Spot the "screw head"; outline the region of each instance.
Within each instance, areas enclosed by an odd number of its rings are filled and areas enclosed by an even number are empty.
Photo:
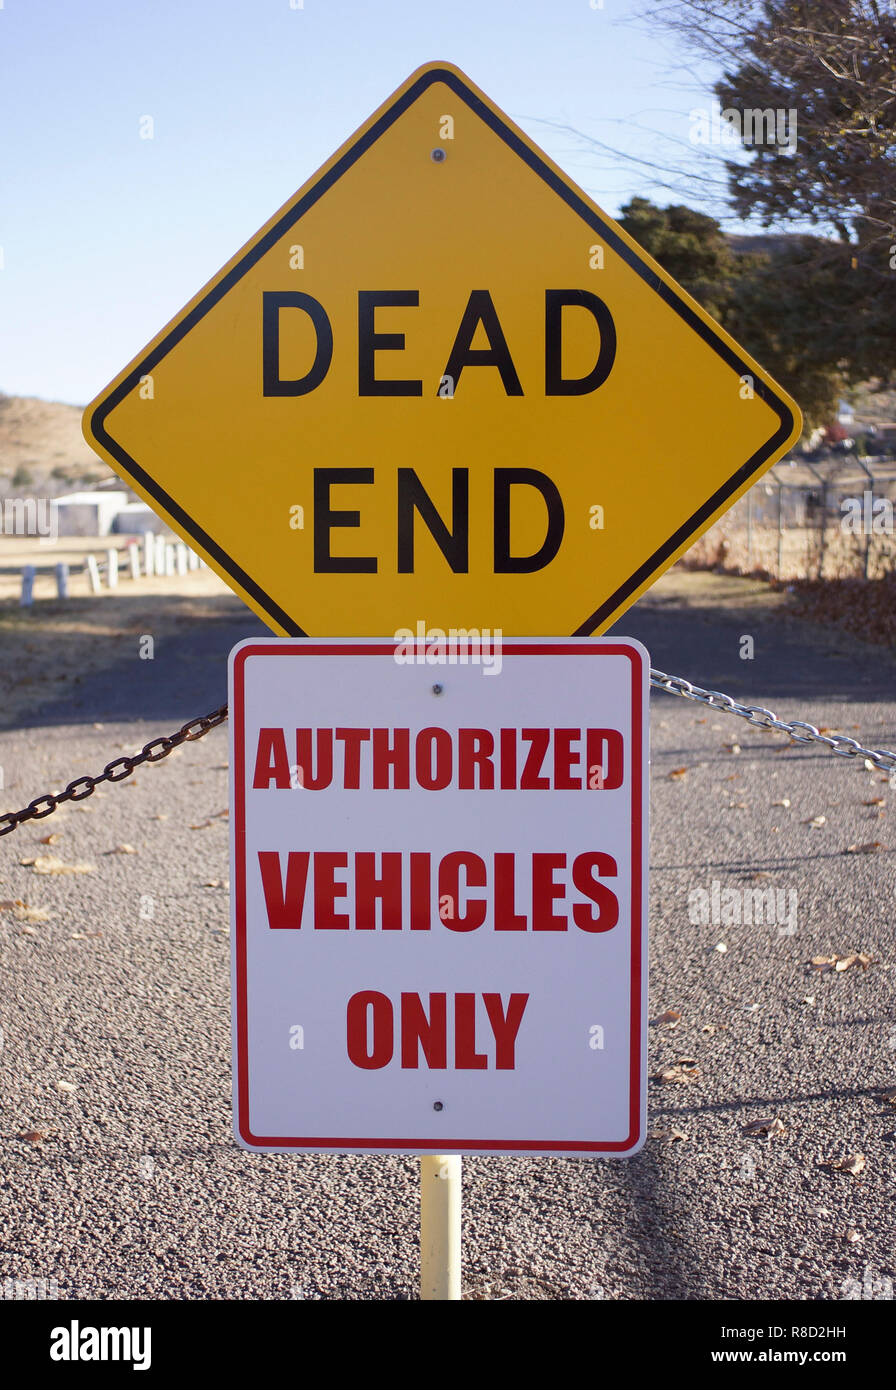
[[[437,683],[432,686],[432,693],[436,696],[441,696],[444,692],[444,687],[440,684]]]
[[[447,151],[441,147],[435,147],[431,152],[431,158],[433,162],[439,163],[444,162],[447,158]]]
[[[442,1111],[444,1107],[442,1101],[436,1101],[433,1105],[434,1111]]]

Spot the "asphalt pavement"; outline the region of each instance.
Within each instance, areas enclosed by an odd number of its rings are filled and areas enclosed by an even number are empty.
[[[896,897],[896,791],[884,773],[753,729],[744,722],[663,694],[652,696],[649,1139],[630,1161],[478,1158],[464,1159],[464,1296],[476,1299],[826,1299],[891,1297],[896,1281],[892,1192],[896,1170],[896,1027],[894,1008]],[[0,1279],[42,1280],[63,1298],[399,1300],[416,1297],[418,1220],[417,1160],[360,1156],[260,1156],[239,1150],[231,1134],[227,738],[223,727],[158,764],[0,840],[0,1146]],[[645,643],[656,667],[883,747],[896,747],[896,660],[884,649],[794,618],[756,586],[709,576],[681,576],[654,588],[617,628]],[[129,654],[56,698],[36,696],[28,722],[0,732],[4,806],[14,807],[224,702],[226,652],[263,627],[233,599],[213,617],[157,646],[153,662]],[[713,913],[725,890],[775,889],[776,921],[745,925]],[[84,871],[39,873],[47,857]],[[837,956],[842,969],[812,967],[813,958]]]

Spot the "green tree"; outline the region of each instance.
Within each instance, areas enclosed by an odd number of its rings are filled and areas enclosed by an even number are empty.
[[[715,219],[681,205],[673,205],[663,209],[642,197],[635,197],[621,209],[620,224],[685,289],[719,320],[723,321],[730,308],[736,281],[740,271],[728,240]]]
[[[769,274],[786,273],[793,283],[784,286],[777,327],[778,348],[789,361],[796,351],[835,359],[845,382],[874,378],[884,385],[896,379],[896,7],[888,0],[666,0],[650,12],[677,32],[687,47],[714,61],[722,74],[714,89],[724,112],[732,113],[748,159],[728,160],[729,197],[733,210],[742,218],[756,217],[767,227],[812,223],[828,235],[802,238],[779,257],[773,255]],[[761,307],[751,292],[741,309],[757,333],[761,331]],[[787,139],[769,138],[769,122],[756,119],[781,112]],[[780,321],[801,312],[803,305],[813,318],[805,327]],[[812,335],[828,340],[820,347]],[[750,287],[762,298],[762,286]]]

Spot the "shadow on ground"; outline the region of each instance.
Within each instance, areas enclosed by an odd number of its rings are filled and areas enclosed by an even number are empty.
[[[59,639],[60,604],[34,607],[28,621],[3,631],[6,687],[35,686],[27,709],[0,710],[0,727],[30,727],[77,723],[142,721],[175,726],[221,705],[226,699],[226,666],[229,650],[242,639],[270,635],[262,622],[233,595],[192,599],[119,597],[112,604],[73,600],[65,605],[66,642]],[[637,638],[647,647],[653,666],[711,689],[722,689],[747,702],[834,700],[865,703],[891,699],[896,685],[896,660],[889,650],[790,615],[786,596],[776,595],[773,604],[758,584],[747,590],[724,576],[672,573],[669,586],[663,580],[616,624],[612,633]],[[140,659],[139,646],[143,634],[155,634],[153,660]],[[741,659],[744,636],[752,638],[754,658]],[[811,718],[811,703],[800,717]]]

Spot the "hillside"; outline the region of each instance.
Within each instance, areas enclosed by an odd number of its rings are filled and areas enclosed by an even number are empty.
[[[108,468],[93,452],[83,439],[80,427],[81,407],[62,403],[0,394],[0,493],[37,492],[50,496],[70,490],[74,487],[107,480],[113,476]]]

